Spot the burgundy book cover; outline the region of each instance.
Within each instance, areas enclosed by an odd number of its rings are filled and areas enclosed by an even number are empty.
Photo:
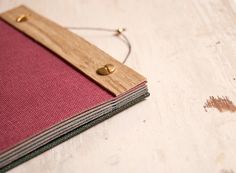
[[[131,92],[129,99],[124,96],[121,99],[116,97],[87,77],[78,70],[70,65],[57,55],[19,31],[4,21],[0,19],[0,168],[6,170],[18,164],[27,160],[27,159],[18,162],[16,161],[33,152],[39,148],[75,129],[98,118],[98,114],[102,116],[110,112],[114,111],[114,109],[109,110],[109,104],[115,104],[116,99],[120,99],[119,104],[127,103],[140,97],[142,99],[148,95],[144,86],[138,88],[144,88],[140,94],[137,94],[139,89]],[[87,120],[78,118],[92,114],[94,118]],[[90,110],[95,110],[99,113],[94,113]],[[75,125],[75,120],[81,122]],[[66,126],[65,122],[72,124]]]
[[[2,152],[16,145],[23,140],[39,133],[42,129],[46,129],[59,122],[92,107],[107,101],[113,98],[113,96],[80,73],[51,52],[47,50],[33,41],[4,22],[0,20],[0,36],[1,40],[0,45],[0,50],[1,54],[0,58],[0,93],[1,97],[0,102],[1,108],[0,131],[1,135],[0,142],[0,151]]]

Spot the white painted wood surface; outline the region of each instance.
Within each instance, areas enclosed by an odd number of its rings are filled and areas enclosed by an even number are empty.
[[[236,42],[236,6],[234,0],[159,0],[153,1],[141,0],[137,1],[131,0],[107,0],[99,1],[53,0],[49,1],[45,0],[38,1],[26,0],[0,0],[0,13],[21,4],[25,4],[34,10],[65,26],[89,26],[111,28],[122,26],[129,28],[127,34],[133,46],[133,51],[127,64],[148,78],[151,96],[145,101],[92,128],[68,141],[13,169],[9,172],[35,173],[86,172],[130,172],[141,173],[145,172],[174,173],[236,173],[236,113],[225,112],[221,113],[214,109],[204,110],[203,106],[209,96],[227,96],[236,103]],[[75,31],[121,61],[126,52],[126,47],[118,40],[105,33],[86,31]]]

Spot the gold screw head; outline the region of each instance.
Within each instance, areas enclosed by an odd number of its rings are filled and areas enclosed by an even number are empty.
[[[102,75],[108,75],[112,73],[116,70],[115,66],[111,64],[107,64],[102,67],[98,69],[97,69],[96,73],[97,71],[97,74]]]
[[[27,21],[28,19],[26,15],[24,14],[21,15],[16,18],[16,22],[18,23]]]

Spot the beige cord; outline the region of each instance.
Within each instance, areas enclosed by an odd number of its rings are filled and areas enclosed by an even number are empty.
[[[127,46],[128,47],[128,51],[123,61],[121,62],[124,64],[125,64],[127,60],[131,53],[131,44],[129,40],[123,32],[127,30],[125,28],[111,29],[104,28],[92,27],[66,27],[67,29],[74,30],[89,30],[98,31],[113,32],[114,34],[114,36],[116,36],[122,40]]]

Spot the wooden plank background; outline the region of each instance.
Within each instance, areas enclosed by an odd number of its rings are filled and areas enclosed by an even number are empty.
[[[89,26],[111,28],[123,26],[128,28],[127,34],[131,41],[133,48],[133,52],[128,60],[127,64],[148,78],[151,95],[147,100],[129,109],[41,155],[9,171],[13,173],[20,172],[48,173],[71,172],[101,172],[105,173],[116,172],[130,172],[141,173],[145,172],[172,173],[236,173],[236,113],[228,112],[220,112],[216,109],[210,108],[205,111],[203,107],[209,97],[226,96],[234,103],[236,103],[236,8],[234,0],[181,0],[177,1],[169,0],[138,0],[113,0],[95,1],[57,0],[46,1],[16,0],[8,1],[0,0],[0,13],[21,4],[25,4],[37,12],[65,26]],[[105,33],[86,31],[74,31],[121,61],[125,55],[126,47],[118,40]]]

